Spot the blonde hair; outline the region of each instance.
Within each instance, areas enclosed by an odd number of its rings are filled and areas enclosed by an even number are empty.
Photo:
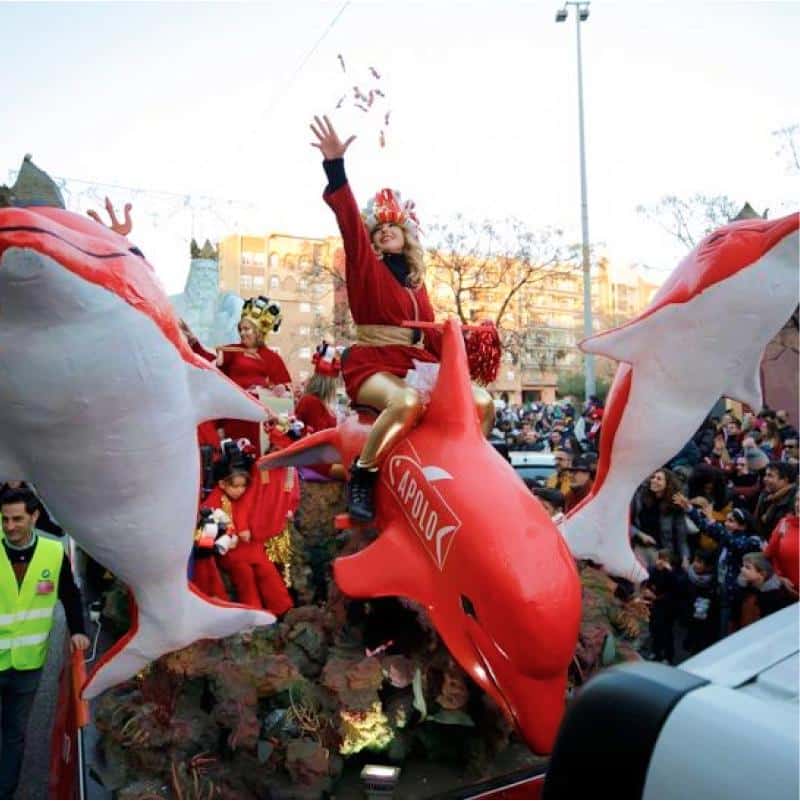
[[[408,269],[408,279],[410,286],[416,289],[423,285],[425,275],[424,252],[418,240],[407,231],[404,230],[404,237],[405,241],[403,252],[406,258]]]
[[[335,377],[314,373],[308,380],[305,387],[305,392],[318,398],[326,403],[331,403],[334,399],[336,395],[337,381]]]
[[[403,231],[404,243],[402,252],[405,257],[408,270],[408,283],[412,288],[417,289],[423,285],[425,276],[424,250],[415,236],[408,231],[404,226],[397,225]],[[384,253],[373,241],[372,243],[373,249],[378,258],[383,258]],[[372,237],[379,226],[377,226],[370,231],[370,240],[372,241]]]

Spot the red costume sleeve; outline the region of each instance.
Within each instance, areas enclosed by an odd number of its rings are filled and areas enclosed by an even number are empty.
[[[195,340],[194,344],[190,345],[191,350],[196,354],[209,361],[216,361],[216,353],[213,352],[206,349],[199,340]]]
[[[273,384],[291,384],[291,377],[280,355],[265,346],[259,350],[259,354],[267,366],[269,378]]]
[[[375,277],[375,268],[376,257],[365,225],[362,219],[355,199],[347,182],[341,187],[330,193],[323,194],[323,198],[335,214],[342,237],[345,251],[345,275],[350,309],[358,308],[358,299],[369,294],[369,284]]]

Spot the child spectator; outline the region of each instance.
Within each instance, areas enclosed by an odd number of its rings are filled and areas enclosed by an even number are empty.
[[[738,581],[740,586],[745,588],[738,623],[739,628],[746,626],[795,602],[797,598],[790,593],[775,574],[770,560],[761,552],[754,552],[744,555]]]
[[[716,554],[709,551],[697,550],[687,572],[687,578],[685,594],[684,621],[688,632],[683,646],[691,656],[708,647],[716,641],[719,628],[719,601],[715,576]]]
[[[673,564],[673,553],[667,549],[658,550],[655,564],[649,571],[649,576],[643,591],[643,597],[651,602],[650,611],[650,625],[652,658],[657,661],[665,661],[671,665],[674,660],[674,626],[677,602],[677,579]]]
[[[686,511],[691,520],[701,532],[708,535],[719,543],[720,549],[717,565],[717,580],[719,589],[720,609],[720,636],[725,638],[730,632],[731,626],[740,597],[738,577],[744,555],[760,549],[762,542],[754,530],[752,517],[742,509],[733,509],[726,518],[724,525],[715,522],[705,513],[694,507],[686,497],[679,493],[674,496],[674,502]]]
[[[286,588],[276,568],[267,558],[264,539],[252,533],[252,515],[254,494],[248,491],[251,480],[250,466],[236,446],[231,443],[223,442],[224,459],[220,463],[219,480],[217,486],[204,501],[204,506],[211,508],[221,508],[231,521],[231,529],[228,533],[238,535],[238,545],[219,559],[223,570],[230,575],[236,592],[238,602],[247,606],[266,609],[277,616],[286,612],[293,604]]]

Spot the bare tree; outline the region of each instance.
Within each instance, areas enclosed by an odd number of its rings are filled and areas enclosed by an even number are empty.
[[[800,144],[798,144],[798,134],[800,131],[800,125],[794,124],[771,132],[772,136],[778,141],[778,148],[776,155],[786,159],[787,163],[787,169],[790,174],[795,174],[800,172]]]
[[[451,223],[434,225],[426,232],[428,284],[434,306],[439,313],[454,312],[463,323],[491,321],[497,326],[505,350],[516,364],[522,355],[544,346],[536,340],[535,329],[521,325],[520,315],[514,314],[519,304],[523,304],[528,293],[561,276],[573,276],[576,265],[576,248],[566,246],[561,230],[547,228],[532,232],[519,219],[473,222],[460,215]]]
[[[738,209],[734,201],[726,195],[712,195],[696,194],[687,199],[672,195],[663,196],[656,204],[649,206],[639,205],[636,211],[658,225],[665,231],[677,239],[688,248],[694,248],[703,237],[714,230],[728,223],[736,214]]]

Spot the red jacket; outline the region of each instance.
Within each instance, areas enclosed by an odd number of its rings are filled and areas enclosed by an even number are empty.
[[[764,552],[772,563],[776,573],[780,576],[788,578],[792,583],[797,591],[800,581],[800,518],[794,514],[783,516],[775,526]]]
[[[352,317],[356,325],[376,325],[399,326],[404,320],[434,321],[434,312],[424,284],[415,289],[403,286],[374,252],[370,238],[349,185],[346,184],[322,197],[334,212],[342,235],[345,253],[345,273],[348,301]],[[351,399],[356,400],[359,388],[366,379],[378,372],[387,372],[402,378],[413,366],[413,359],[424,362],[437,362],[440,352],[440,336],[425,332],[425,348],[401,345],[369,346],[355,344],[351,347],[343,363],[343,376],[347,392]]]
[[[311,433],[335,427],[337,423],[336,417],[321,399],[314,395],[308,394],[304,394],[300,399],[295,409],[294,414],[297,419],[303,422],[310,434]]]

